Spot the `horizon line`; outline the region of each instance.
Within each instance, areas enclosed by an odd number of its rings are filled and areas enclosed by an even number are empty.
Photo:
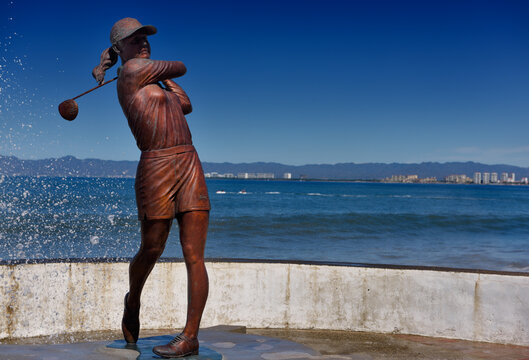
[[[272,161],[265,161],[239,162],[224,161],[220,162],[216,161],[210,161],[202,160],[202,163],[229,164],[238,165],[262,163],[267,164],[276,164],[284,166],[300,167],[305,166],[323,166],[328,165],[333,166],[345,164],[363,165],[372,164],[390,165],[394,164],[405,165],[436,164],[466,164],[470,163],[488,166],[510,166],[525,169],[529,169],[529,166],[525,166],[502,163],[489,164],[471,160],[463,161],[447,161],[443,162],[437,161],[407,162],[353,162],[321,163],[309,163],[298,165],[289,164]],[[137,162],[140,160],[128,160],[124,159],[120,160],[95,158],[79,158],[74,155],[66,155],[58,157],[54,157],[35,159],[20,158],[14,155],[6,155],[0,154],[0,158],[14,158],[18,160],[25,161],[57,160],[67,158],[72,158],[83,161],[89,160],[123,162]]]

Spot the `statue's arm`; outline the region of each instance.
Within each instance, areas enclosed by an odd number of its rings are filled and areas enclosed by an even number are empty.
[[[184,115],[188,114],[192,112],[192,106],[189,98],[183,89],[171,79],[164,79],[166,80],[162,80],[163,85],[165,86],[166,90],[175,93],[178,97],[180,101],[182,110],[184,114]]]
[[[158,61],[149,59],[145,59],[135,58],[137,59],[132,59],[126,62],[122,69],[123,76],[129,79],[140,87],[150,84],[155,84],[160,81],[182,76],[186,73],[186,67],[181,61]]]

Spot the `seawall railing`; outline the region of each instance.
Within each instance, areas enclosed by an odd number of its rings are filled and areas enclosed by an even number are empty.
[[[202,323],[203,327],[224,324],[263,328],[327,329],[409,334],[529,346],[529,274],[523,273],[420,267],[331,263],[224,259],[207,261],[210,283],[210,293]],[[85,261],[61,260],[0,262],[0,339],[38,336],[87,331],[120,329],[124,295],[128,286],[128,261],[116,259],[94,259]],[[186,272],[184,263],[177,259],[167,259],[157,264],[146,284],[142,298],[141,323],[143,328],[182,328],[186,314]]]

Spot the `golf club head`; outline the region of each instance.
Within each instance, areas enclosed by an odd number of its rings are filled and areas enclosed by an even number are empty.
[[[62,117],[66,120],[71,121],[75,119],[78,113],[78,106],[75,100],[70,99],[70,100],[63,101],[59,106],[59,112]]]

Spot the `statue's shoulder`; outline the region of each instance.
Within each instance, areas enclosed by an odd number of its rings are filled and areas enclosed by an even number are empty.
[[[136,58],[127,61],[123,66],[122,71],[124,75],[128,75],[133,74],[152,65],[154,61],[150,59]]]

